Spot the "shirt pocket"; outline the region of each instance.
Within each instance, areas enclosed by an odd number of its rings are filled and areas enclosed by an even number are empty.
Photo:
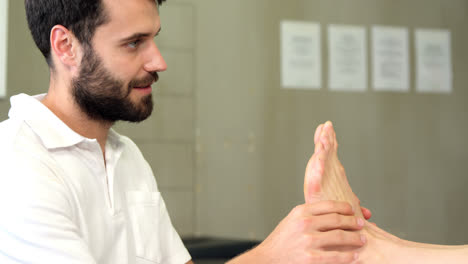
[[[161,195],[159,192],[150,192],[132,191],[130,192],[126,192],[126,197],[129,217],[135,245],[135,251],[137,259],[137,263],[161,263],[162,257],[161,238],[163,230],[161,230],[160,220],[163,213],[164,207]]]

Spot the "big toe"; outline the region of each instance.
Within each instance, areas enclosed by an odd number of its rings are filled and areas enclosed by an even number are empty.
[[[322,130],[321,142],[322,141],[324,145],[324,148],[328,150],[332,149],[336,150],[337,148],[336,134],[332,123],[331,121],[327,121],[324,126]]]

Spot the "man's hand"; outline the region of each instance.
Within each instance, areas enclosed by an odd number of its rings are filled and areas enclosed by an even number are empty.
[[[342,202],[328,201],[321,201],[316,203],[300,205],[293,209],[289,215],[283,220],[273,232],[257,249],[270,259],[269,263],[318,263],[322,264],[331,263],[350,263],[355,260],[356,256],[355,251],[342,252],[328,251],[332,248],[343,247],[359,248],[366,243],[362,240],[359,232],[351,232],[362,229],[364,222],[353,216],[354,214],[350,205]]]
[[[366,220],[369,220],[371,218],[372,214],[370,210],[366,208],[362,207],[361,206],[361,210],[363,215]]]
[[[358,257],[357,251],[366,244],[366,239],[359,231],[364,225],[363,215],[368,220],[371,216],[370,211],[364,208],[360,208],[360,212],[356,212],[356,216],[351,205],[345,202],[329,201],[322,191],[322,181],[324,177],[331,177],[342,171],[339,166],[331,166],[325,167],[324,162],[323,145],[320,140],[329,134],[320,136],[324,128],[330,130],[331,124],[318,126],[314,139],[316,146],[315,152],[320,151],[321,155],[315,153],[307,165],[304,183],[304,192],[305,204],[296,207],[291,212],[259,246],[228,263],[233,264],[237,263],[280,264],[284,263],[293,264],[349,264],[355,261]],[[340,187],[339,182],[335,181],[336,187]],[[327,147],[333,145],[327,141]],[[345,177],[334,177],[340,179]],[[339,163],[330,163],[334,165]]]
[[[317,201],[317,202],[300,205],[293,209],[290,213],[260,245],[254,249],[228,263],[265,263],[272,264],[276,263],[325,264],[329,263],[331,264],[352,263],[357,257],[356,251],[366,243],[358,232],[354,232],[362,229],[364,221],[355,217],[352,208],[348,203],[333,201]],[[342,248],[355,249],[340,252],[331,249]]]

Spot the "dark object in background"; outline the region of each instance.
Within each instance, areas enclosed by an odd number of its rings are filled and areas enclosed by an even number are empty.
[[[191,256],[193,261],[197,264],[219,264],[224,263],[240,254],[245,252],[249,250],[258,245],[261,241],[238,240],[218,238],[208,237],[196,237],[192,238],[184,238],[182,239]]]

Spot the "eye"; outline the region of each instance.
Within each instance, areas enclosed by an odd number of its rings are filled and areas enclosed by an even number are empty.
[[[134,41],[133,41],[127,44],[130,48],[134,49],[138,47],[138,45],[140,42],[140,40],[136,40]]]

